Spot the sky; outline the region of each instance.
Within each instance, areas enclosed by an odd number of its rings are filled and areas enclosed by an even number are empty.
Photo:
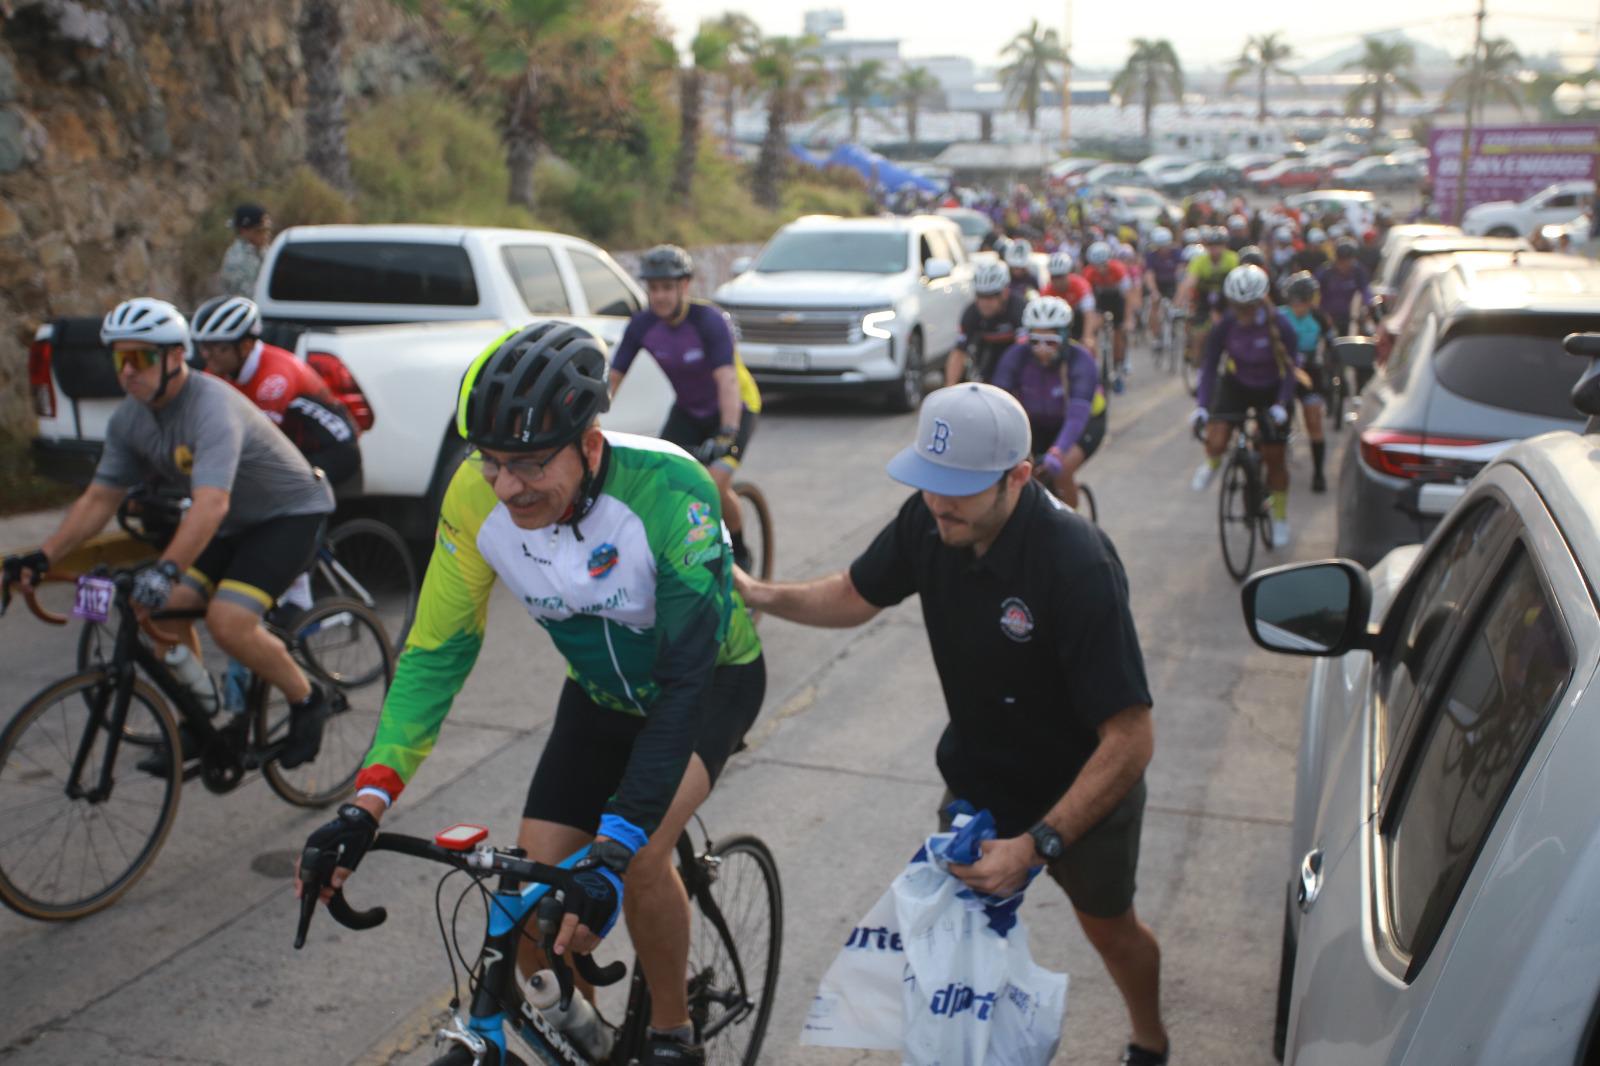
[[[750,15],[768,34],[799,34],[803,11],[812,7],[837,7],[845,12],[845,37],[901,39],[901,57],[954,54],[969,56],[981,65],[994,64],[1001,47],[1033,19],[1058,27],[1066,22],[1068,3],[1073,5],[1072,35],[1074,58],[1079,67],[1120,68],[1133,36],[1169,37],[1186,67],[1223,65],[1236,56],[1249,33],[1282,32],[1302,59],[1315,59],[1357,41],[1363,32],[1398,28],[1458,55],[1470,50],[1475,0],[1340,0],[1335,4],[1303,4],[1288,0],[1223,0],[1197,19],[1193,0],[1051,0],[1047,3],[1018,0],[896,0],[795,2],[791,0],[657,0],[658,7],[684,43],[701,20],[731,9]],[[1526,54],[1559,51],[1594,55],[1600,19],[1600,0],[1541,0],[1536,4],[1488,0],[1487,36],[1508,36]]]

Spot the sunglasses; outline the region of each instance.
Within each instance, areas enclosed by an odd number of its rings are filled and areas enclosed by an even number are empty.
[[[135,372],[141,372],[156,364],[160,360],[161,350],[153,347],[141,347],[137,348],[113,349],[112,354],[113,365],[118,375],[130,366]]]
[[[480,465],[480,471],[485,480],[491,483],[496,482],[502,470],[506,470],[525,485],[530,485],[541,480],[546,476],[548,466],[556,460],[565,449],[561,447],[541,460],[532,458],[519,458],[503,462],[492,458],[479,451],[473,453],[473,457]]]
[[[1060,335],[1046,334],[1030,334],[1029,339],[1030,343],[1041,346],[1052,347],[1059,347],[1062,341]]]

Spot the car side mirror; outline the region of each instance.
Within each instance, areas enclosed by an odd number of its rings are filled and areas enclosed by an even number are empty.
[[[1333,346],[1335,355],[1342,364],[1353,369],[1370,370],[1375,366],[1378,354],[1376,341],[1368,338],[1353,336],[1336,338]]]
[[[953,270],[953,265],[949,260],[938,257],[931,257],[925,261],[923,268],[924,276],[930,281],[934,281],[949,277]]]
[[[742,274],[749,271],[753,263],[753,257],[749,256],[741,256],[736,258],[731,262],[730,267],[732,274],[737,275]]]
[[[1365,568],[1348,559],[1335,559],[1322,562],[1281,566],[1251,575],[1241,590],[1243,612],[1252,640],[1267,650],[1301,656],[1335,656],[1373,646],[1369,630],[1372,594],[1370,579]]]

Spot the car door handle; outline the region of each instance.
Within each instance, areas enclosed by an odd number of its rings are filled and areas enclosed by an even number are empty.
[[[1324,854],[1321,849],[1313,849],[1304,856],[1301,862],[1299,884],[1297,891],[1297,903],[1302,913],[1308,912],[1320,895],[1323,879],[1323,864]]]

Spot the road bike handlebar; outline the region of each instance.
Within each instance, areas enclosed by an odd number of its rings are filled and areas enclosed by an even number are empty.
[[[378,833],[367,851],[391,851],[468,871],[509,875],[520,881],[548,885],[553,891],[572,891],[572,870],[532,861],[486,847],[468,852],[451,851],[427,839],[395,833]],[[302,885],[300,912],[294,944],[297,950],[303,947],[321,890],[332,871],[327,865],[335,858],[310,845],[303,852],[300,865]],[[382,905],[358,911],[347,901],[341,888],[336,890],[326,905],[331,918],[347,928],[358,931],[374,928],[386,922],[388,912]],[[618,960],[601,967],[588,955],[573,955],[570,961],[584,979],[596,987],[614,984],[626,976],[626,964]],[[550,950],[554,937],[553,930],[546,935],[546,956],[556,975],[563,1009],[569,1007],[575,984],[566,959]]]
[[[29,611],[42,622],[56,626],[67,625],[68,616],[53,613],[38,602],[36,585],[24,585],[19,582],[16,587]],[[0,616],[4,615],[9,607],[12,597],[12,583],[0,578]],[[62,574],[51,573],[44,576],[43,581],[66,581],[71,579]]]

